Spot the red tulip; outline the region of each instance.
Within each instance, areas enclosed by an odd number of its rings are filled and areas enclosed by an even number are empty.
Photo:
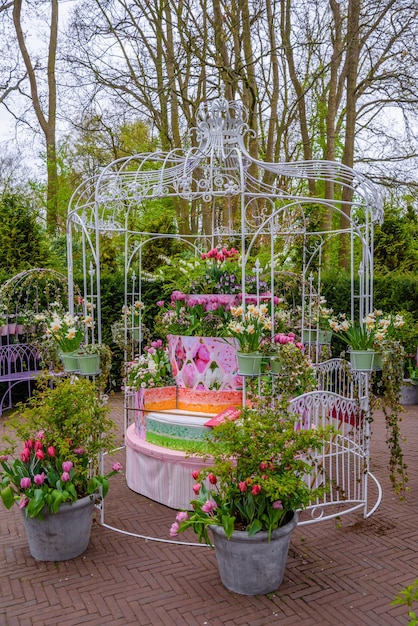
[[[215,485],[217,482],[217,478],[214,474],[210,473],[208,476],[209,482],[213,485]]]
[[[251,491],[252,495],[258,495],[261,491],[261,486],[257,484],[255,485],[254,485]]]

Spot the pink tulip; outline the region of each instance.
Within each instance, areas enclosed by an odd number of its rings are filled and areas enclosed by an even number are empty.
[[[170,530],[170,536],[172,537],[176,537],[178,534],[179,529],[179,525],[178,522],[174,522],[171,527]]]
[[[216,507],[217,509],[217,503],[212,500],[207,500],[201,508],[202,512],[207,513],[211,513]]]
[[[70,461],[64,461],[62,464],[62,468],[64,472],[69,472],[71,471],[73,467],[73,463]]]
[[[278,500],[274,502],[273,501],[272,507],[275,509],[283,509],[282,501]]]
[[[195,494],[198,495],[200,491],[201,487],[200,483],[194,484],[192,488]]]
[[[211,473],[208,476],[209,482],[213,485],[217,484],[217,476]]]
[[[67,482],[71,480],[70,475],[68,472],[64,471],[61,476],[61,481],[63,482]]]
[[[122,469],[122,464],[120,462],[116,462],[112,464],[112,470],[118,472]]]
[[[21,499],[20,497],[19,506],[18,504],[19,509],[23,509],[27,507],[29,503],[29,498],[25,496],[22,493]]]
[[[36,451],[35,455],[38,460],[43,460],[45,457],[45,453],[40,449]]]
[[[244,493],[245,492],[247,491],[247,483],[244,481],[242,481],[238,483],[238,487],[240,491]]]
[[[196,470],[192,472],[192,476],[194,480],[198,480],[199,478],[199,472],[200,471]]]
[[[183,511],[181,511],[177,513],[176,518],[177,522],[181,523],[182,522],[186,521],[189,517],[188,513]]]
[[[33,479],[36,485],[40,486],[41,485],[44,483],[46,477],[44,472],[40,473],[42,474],[38,474],[34,475],[34,479]]]
[[[22,489],[26,489],[30,488],[31,484],[31,479],[28,477],[22,477],[20,481],[20,486]]]
[[[56,455],[56,451],[54,447],[53,446],[49,446],[47,450],[48,455],[51,457],[55,457]]]
[[[261,486],[257,484],[255,485],[254,485],[251,491],[252,495],[258,495],[261,491]]]
[[[29,448],[25,447],[22,452],[20,456],[21,460],[25,463],[29,462],[30,458],[31,452]]]

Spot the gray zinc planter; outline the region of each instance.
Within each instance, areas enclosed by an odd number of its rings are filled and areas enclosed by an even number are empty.
[[[412,384],[410,379],[404,379],[403,384],[401,387],[401,392],[400,403],[403,405],[414,405],[418,404],[418,385]]]
[[[87,496],[75,502],[62,504],[57,514],[44,511],[42,520],[35,518],[26,518],[24,510],[22,511],[30,552],[35,559],[42,561],[62,561],[72,559],[83,553],[87,548],[90,538],[95,500],[93,496]]]
[[[295,512],[293,518],[287,525],[273,531],[269,542],[267,532],[258,532],[250,538],[246,531],[234,531],[229,541],[222,526],[210,526],[213,536],[213,541],[221,580],[225,587],[231,591],[245,595],[253,595],[270,593],[278,589],[283,580],[291,535],[297,524],[298,516]]]

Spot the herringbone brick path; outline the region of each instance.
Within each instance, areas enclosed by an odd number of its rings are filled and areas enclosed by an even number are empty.
[[[71,561],[56,563],[37,563],[29,554],[20,513],[17,508],[8,512],[0,505],[0,626],[131,626],[267,626],[277,624],[284,626],[340,626],[408,624],[407,612],[404,607],[391,607],[390,603],[395,593],[418,577],[418,509],[417,500],[418,478],[416,445],[418,432],[418,406],[407,407],[403,418],[404,450],[410,478],[410,493],[406,502],[401,503],[391,490],[388,479],[384,421],[381,414],[377,413],[373,426],[372,449],[372,470],[381,482],[384,491],[382,505],[371,518],[365,520],[358,514],[342,517],[339,525],[329,521],[299,528],[294,532],[284,581],[279,590],[266,596],[245,597],[227,591],[220,582],[214,552],[205,546],[159,542],[118,533],[95,522],[89,547],[85,554]],[[176,512],[129,491],[122,475],[113,478],[105,509],[105,523],[131,533],[166,540]],[[118,424],[122,423],[122,398],[117,395],[112,398],[113,414]],[[180,540],[195,543],[195,535],[182,535]],[[123,460],[123,449],[112,460]]]

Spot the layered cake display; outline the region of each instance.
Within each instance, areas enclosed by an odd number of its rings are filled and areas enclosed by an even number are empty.
[[[184,414],[182,411],[177,410],[175,411],[159,413],[155,412],[148,413],[146,417],[146,430],[145,437],[147,442],[163,447],[190,453],[206,453],[205,438],[210,435],[211,429],[205,425],[214,415],[193,413]]]
[[[130,425],[126,433],[126,476],[128,487],[134,491],[172,508],[189,509],[193,484],[192,472],[201,469],[205,464],[201,457],[205,454],[205,438],[210,435],[211,427],[216,424],[218,416],[242,405],[242,378],[237,373],[236,348],[219,338],[170,335],[167,339],[170,363],[176,385],[169,387],[141,388],[131,394],[128,407]]]

